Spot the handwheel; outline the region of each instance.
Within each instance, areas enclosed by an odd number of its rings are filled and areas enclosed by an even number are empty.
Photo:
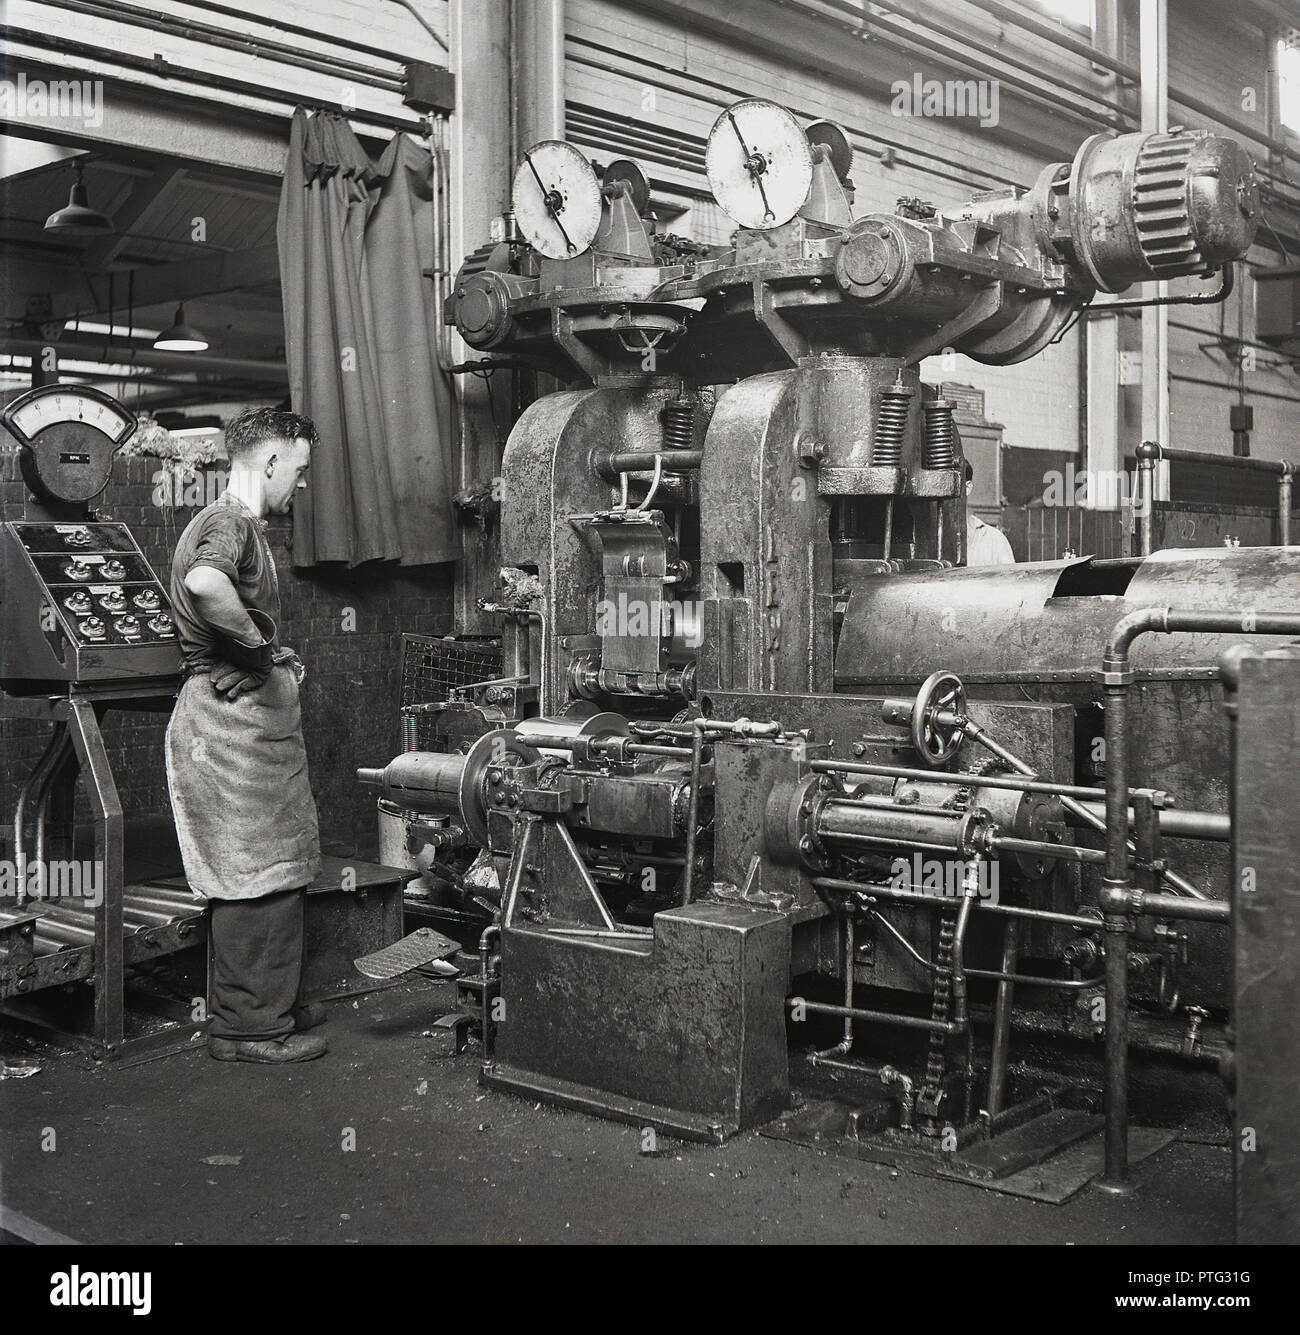
[[[911,716],[911,738],[914,746],[929,766],[939,768],[957,753],[964,740],[967,727],[965,686],[953,672],[937,671],[928,677],[918,692]],[[952,715],[956,718],[941,722],[940,714]]]

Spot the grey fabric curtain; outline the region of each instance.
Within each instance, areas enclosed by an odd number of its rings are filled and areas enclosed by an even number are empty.
[[[311,417],[321,434],[305,491],[295,506],[294,563],[300,567],[332,562],[397,561],[405,565],[450,561],[458,555],[451,503],[454,486],[450,391],[437,363],[432,284],[423,272],[433,261],[432,169],[429,153],[404,135],[396,135],[377,162],[371,161],[346,120],[335,114],[295,111],[292,122],[277,228],[292,409]]]

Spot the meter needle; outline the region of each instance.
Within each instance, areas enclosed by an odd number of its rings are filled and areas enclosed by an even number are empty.
[[[562,206],[562,198],[557,190],[548,190],[541,178],[529,154],[525,153],[524,158],[542,193],[544,204],[560,231],[569,253],[577,252],[575,247],[558,215]]]
[[[734,115],[729,108],[726,113],[745,157],[745,166],[758,189],[764,208],[764,220],[775,217],[768,201],[762,180],[762,174],[767,165],[763,156],[749,149]]]

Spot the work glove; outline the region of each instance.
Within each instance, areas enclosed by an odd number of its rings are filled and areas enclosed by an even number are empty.
[[[247,691],[258,689],[268,679],[274,664],[274,642],[277,632],[275,621],[260,610],[250,609],[249,615],[261,638],[259,643],[251,643],[228,633],[217,633],[215,647],[222,660],[214,665],[209,674],[215,691],[233,701]]]

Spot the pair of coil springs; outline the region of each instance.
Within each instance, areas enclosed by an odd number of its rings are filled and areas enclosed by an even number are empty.
[[[901,467],[913,390],[900,381],[884,391],[876,422],[872,462],[874,466]],[[957,466],[957,452],[952,402],[940,398],[923,403],[924,431],[922,449],[922,466],[927,469],[950,469]]]

